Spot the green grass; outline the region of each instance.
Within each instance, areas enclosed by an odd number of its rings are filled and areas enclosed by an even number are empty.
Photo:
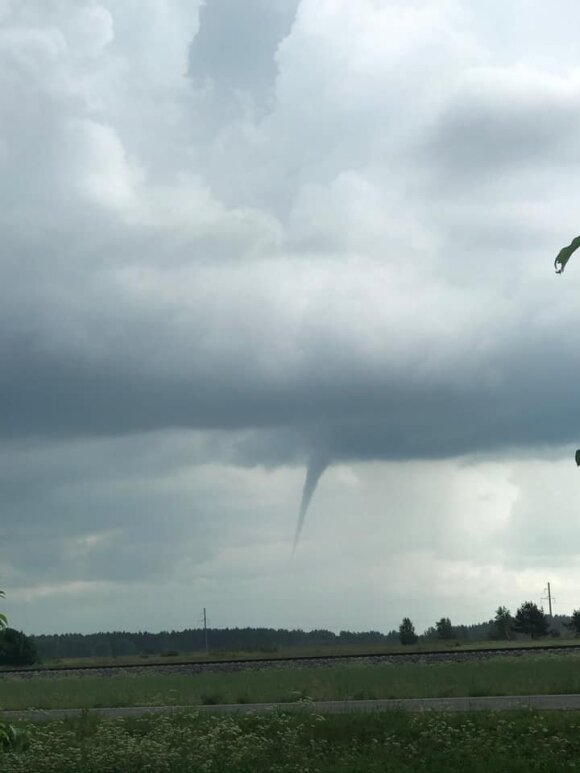
[[[286,702],[308,697],[318,701],[386,698],[441,697],[527,694],[580,693],[580,655],[538,655],[515,658],[504,657],[480,662],[421,664],[403,664],[368,666],[358,665],[305,669],[278,669],[229,673],[206,673],[188,676],[155,674],[106,677],[85,676],[21,679],[13,678],[0,681],[0,708],[9,709],[44,708],[85,708],[148,705],[182,705],[263,702]]]
[[[5,773],[210,773],[456,773],[531,773],[580,770],[580,717],[573,713],[522,713],[459,715],[420,714],[410,715],[401,712],[367,715],[327,716],[306,715],[294,716],[277,715],[244,717],[210,716],[150,717],[137,720],[94,720],[89,716],[79,721],[57,722],[24,727],[29,741],[15,751],[0,753],[0,769]]]

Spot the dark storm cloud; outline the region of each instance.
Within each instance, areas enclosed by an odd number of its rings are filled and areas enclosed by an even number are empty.
[[[285,2],[209,0],[200,10],[189,1],[140,3],[83,1],[0,5],[0,203],[0,446],[3,456],[5,562],[21,581],[37,564],[43,581],[168,575],[181,560],[203,561],[237,520],[252,519],[263,490],[240,503],[238,480],[220,502],[223,467],[278,468],[323,458],[326,462],[431,459],[559,446],[580,436],[575,388],[580,372],[576,341],[580,271],[572,263],[563,278],[553,276],[554,255],[577,231],[576,157],[579,82],[575,70],[550,71],[539,62],[517,66],[478,29],[476,9],[466,23],[458,3],[348,0]],[[272,539],[291,540],[300,484],[292,481],[296,494],[284,515],[290,526]],[[213,488],[204,489],[203,464],[220,468]],[[172,436],[204,435],[198,444],[162,444]],[[575,46],[574,32],[552,29]],[[519,35],[516,16],[506,39]]]
[[[252,338],[239,337],[242,353],[236,362],[220,359],[202,363],[201,346],[179,347],[176,360],[164,360],[157,351],[142,350],[143,361],[123,346],[92,363],[89,356],[48,353],[44,345],[31,346],[17,341],[4,348],[3,361],[6,366],[0,387],[3,437],[116,435],[174,428],[264,431],[266,439],[275,429],[288,438],[273,454],[279,462],[297,460],[310,448],[321,448],[336,459],[375,458],[433,458],[522,445],[567,442],[574,437],[573,416],[578,359],[571,347],[542,335],[538,340],[520,343],[518,351],[495,351],[471,364],[460,348],[451,359],[448,373],[427,372],[422,380],[408,382],[394,357],[387,355],[374,373],[367,364],[346,361],[345,371],[337,373],[334,364],[343,354],[337,341],[307,367],[293,371],[282,363],[272,373],[264,372],[252,349]],[[251,462],[268,463],[269,441],[249,452]],[[159,349],[172,339],[169,330],[158,338]],[[553,384],[558,383],[557,399],[552,398]]]

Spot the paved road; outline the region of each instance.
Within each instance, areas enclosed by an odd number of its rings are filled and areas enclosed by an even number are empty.
[[[141,707],[101,708],[90,710],[91,715],[107,718],[132,717],[148,714],[203,713],[269,713],[277,711],[291,712],[312,711],[323,714],[373,712],[400,710],[417,712],[432,711],[500,711],[519,709],[552,710],[580,710],[580,693],[571,695],[548,695],[445,698],[375,700],[286,703],[280,704],[267,703],[200,706],[163,706]],[[78,717],[84,712],[80,709],[61,709],[57,710],[2,711],[2,719],[13,720],[42,721]]]

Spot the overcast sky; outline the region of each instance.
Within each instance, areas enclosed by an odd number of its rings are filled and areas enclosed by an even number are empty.
[[[580,439],[580,257],[558,278],[552,266],[557,250],[580,232],[580,5],[574,0],[487,0],[0,0],[0,577],[11,625],[32,632],[183,628],[198,625],[204,605],[213,627],[255,625],[389,630],[408,614],[420,631],[445,614],[458,624],[491,618],[497,606],[539,600],[549,579],[561,613],[580,606],[580,476],[572,458]],[[320,477],[295,555],[292,546],[307,466]]]

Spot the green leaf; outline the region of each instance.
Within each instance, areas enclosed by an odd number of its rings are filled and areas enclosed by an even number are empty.
[[[27,738],[21,730],[3,721],[0,721],[0,749],[7,751],[15,749],[19,747],[24,748],[26,747]]]
[[[0,613],[0,630],[6,627],[7,627],[7,618],[4,614]]]
[[[571,256],[580,246],[580,236],[576,236],[569,245],[561,249],[556,258],[554,264],[556,273],[563,273],[566,265]]]
[[[577,466],[580,466],[580,449],[578,450],[577,450],[575,455],[575,459]]]

